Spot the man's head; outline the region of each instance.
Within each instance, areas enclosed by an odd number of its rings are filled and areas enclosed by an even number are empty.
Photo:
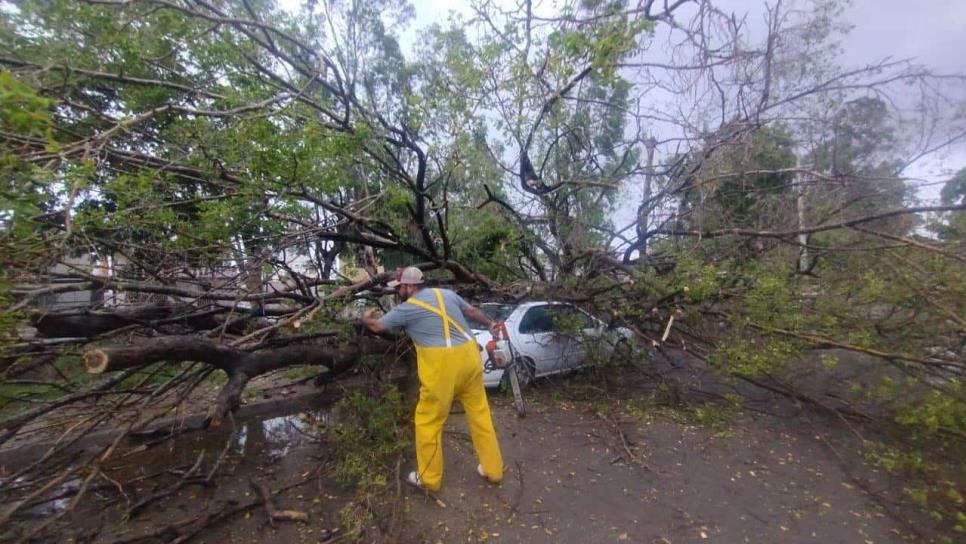
[[[396,289],[396,291],[401,300],[406,300],[422,287],[423,282],[423,274],[421,270],[415,267],[407,267],[402,269],[397,269],[395,277],[395,280],[388,282],[388,286]]]

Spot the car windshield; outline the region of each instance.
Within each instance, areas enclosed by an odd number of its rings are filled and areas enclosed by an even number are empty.
[[[514,305],[493,303],[485,303],[480,306],[481,311],[491,319],[495,321],[504,321],[511,314],[514,309]],[[481,330],[478,325],[474,324],[474,328]]]

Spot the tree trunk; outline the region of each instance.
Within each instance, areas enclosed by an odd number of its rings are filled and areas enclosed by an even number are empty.
[[[81,357],[87,373],[98,374],[143,366],[162,361],[174,362],[189,361],[203,362],[224,371],[229,379],[220,392],[215,403],[209,410],[209,421],[217,424],[231,411],[237,409],[244,389],[249,381],[256,376],[284,367],[308,364],[324,366],[333,374],[343,373],[351,368],[363,354],[384,352],[391,347],[392,343],[382,339],[370,337],[361,338],[359,343],[334,345],[317,343],[292,345],[255,352],[248,352],[196,336],[166,336],[152,339],[132,346],[89,350]]]

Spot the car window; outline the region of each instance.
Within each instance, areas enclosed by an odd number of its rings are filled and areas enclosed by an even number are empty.
[[[522,319],[519,327],[520,333],[529,334],[533,334],[549,332],[553,331],[553,319],[546,305],[531,307],[525,314]]]
[[[481,305],[481,311],[492,320],[497,321],[505,321],[514,310],[514,305],[502,304],[486,303]]]
[[[577,315],[577,319],[578,323],[581,327],[585,329],[590,328],[598,328],[598,322],[588,314],[576,308],[573,309]]]
[[[553,320],[555,325],[555,329],[559,331],[573,331],[597,327],[595,321],[587,314],[575,307],[567,305],[557,305],[552,307]]]

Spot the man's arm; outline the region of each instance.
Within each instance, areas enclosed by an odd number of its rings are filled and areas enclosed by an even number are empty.
[[[362,316],[361,321],[364,326],[372,332],[379,334],[387,333],[390,329],[382,324],[376,316],[377,310],[373,309],[370,309]]]
[[[488,328],[492,335],[496,336],[498,323],[489,318],[486,314],[474,306],[468,305],[462,309],[464,316]]]

